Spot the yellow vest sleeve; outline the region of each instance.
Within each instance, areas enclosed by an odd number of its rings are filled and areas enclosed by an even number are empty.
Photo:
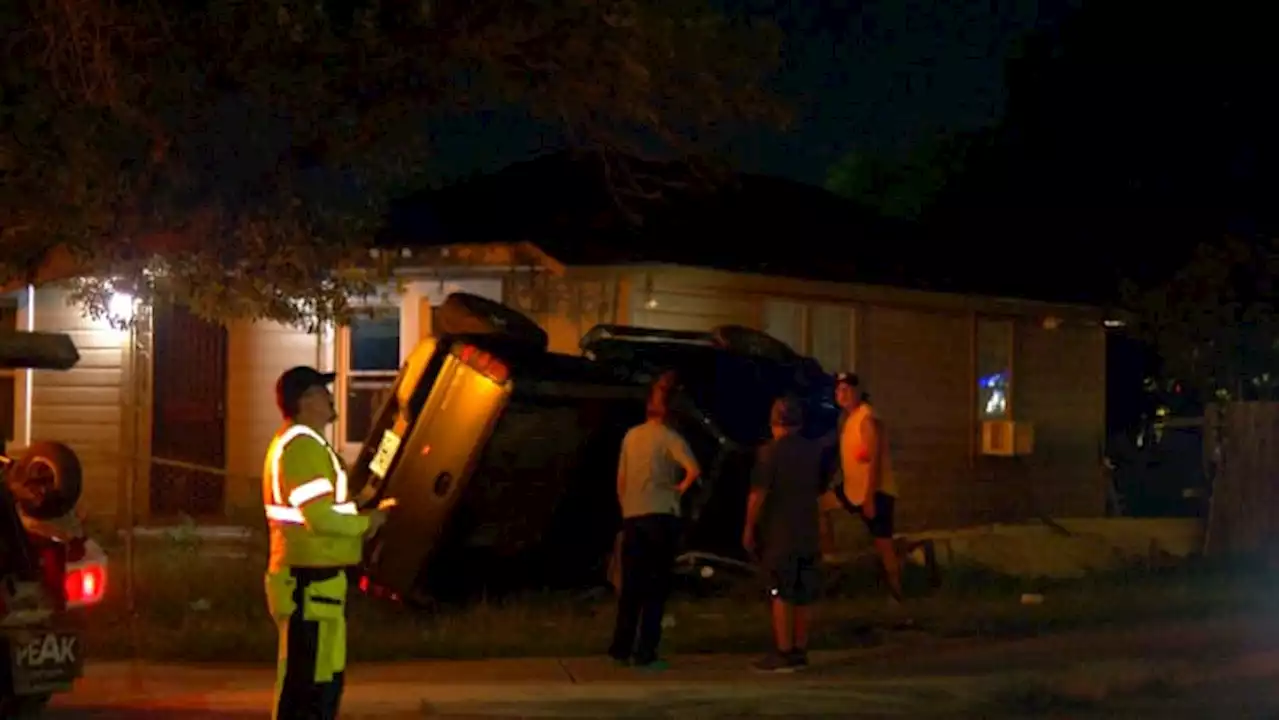
[[[370,522],[366,516],[338,512],[335,508],[334,497],[336,473],[328,449],[312,437],[301,436],[293,439],[284,447],[280,460],[280,486],[285,504],[299,508],[307,528],[316,534],[346,537],[359,537],[367,531]]]

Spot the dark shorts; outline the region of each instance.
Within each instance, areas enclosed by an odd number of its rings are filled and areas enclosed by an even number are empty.
[[[874,493],[875,517],[868,520],[863,513],[860,505],[855,505],[847,498],[842,485],[837,485],[834,489],[834,495],[840,503],[848,512],[857,516],[862,519],[872,537],[878,539],[892,539],[894,535],[894,515],[895,497],[879,492]]]
[[[818,556],[811,554],[789,554],[768,563],[771,585],[771,595],[788,604],[798,606],[806,606],[815,602],[821,594],[821,573]]]

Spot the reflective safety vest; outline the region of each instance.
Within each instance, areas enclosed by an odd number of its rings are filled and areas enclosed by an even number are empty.
[[[340,458],[322,435],[301,423],[287,426],[277,434],[270,445],[264,462],[263,489],[265,512],[270,532],[271,546],[269,570],[276,571],[291,567],[334,567],[359,563],[362,548],[361,539],[368,527],[368,518],[360,515],[355,504],[349,500],[347,475]]]

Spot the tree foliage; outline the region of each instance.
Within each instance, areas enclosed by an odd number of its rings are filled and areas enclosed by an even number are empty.
[[[983,131],[933,136],[917,144],[902,159],[854,150],[841,158],[828,170],[826,187],[835,194],[856,201],[889,217],[910,220],[922,220],[930,214],[939,198],[956,179],[972,171],[973,156],[984,151],[990,137]]]
[[[1187,264],[1167,281],[1146,289],[1131,283],[1126,286],[1126,303],[1137,314],[1136,332],[1156,349],[1162,359],[1164,377],[1187,384],[1204,402],[1214,398],[1245,400],[1265,398],[1275,399],[1277,387],[1277,321],[1277,247],[1275,239],[1268,242],[1229,237],[1199,246]]]
[[[78,296],[91,313],[103,314],[112,288],[145,300],[177,300],[209,318],[264,317],[290,322],[344,317],[351,296],[369,293],[380,268],[369,269],[367,246],[391,198],[413,186],[431,157],[433,129],[442,121],[473,113],[516,110],[559,130],[567,143],[608,158],[660,148],[686,155],[701,149],[687,138],[713,139],[712,129],[783,118],[763,84],[776,57],[776,37],[769,27],[720,16],[694,0],[595,2],[591,0],[255,0],[24,0],[0,9],[4,46],[0,83],[0,281],[28,280],[66,251],[61,270],[91,271],[94,279],[81,283]]]

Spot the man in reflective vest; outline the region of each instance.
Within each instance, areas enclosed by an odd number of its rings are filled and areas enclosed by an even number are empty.
[[[281,375],[276,386],[277,403],[286,423],[270,443],[264,465],[263,495],[270,536],[270,560],[265,582],[268,606],[280,634],[276,696],[273,717],[277,720],[337,719],[346,660],[346,568],[361,561],[363,539],[374,534],[386,519],[384,509],[360,513],[348,497],[347,477],[341,460],[321,433],[337,416],[328,386],[335,376],[309,367],[294,367]]]

